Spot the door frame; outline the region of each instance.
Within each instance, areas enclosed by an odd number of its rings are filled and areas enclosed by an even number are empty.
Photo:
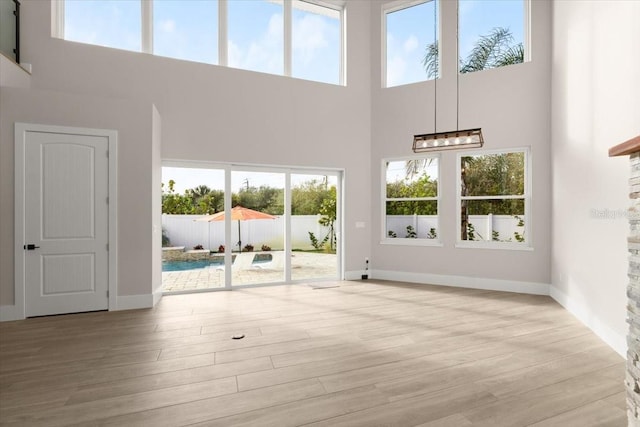
[[[25,240],[25,158],[26,138],[28,132],[63,134],[106,137],[108,141],[108,245],[108,311],[117,310],[117,256],[118,252],[117,237],[117,201],[117,138],[118,134],[116,130],[81,128],[16,122],[14,126],[15,156],[15,200],[14,223],[15,227],[14,238],[14,291],[15,319],[25,319],[25,268],[26,256],[24,248]]]
[[[337,241],[336,254],[336,280],[340,281],[345,280],[344,262],[345,246],[344,232],[345,200],[344,194],[345,182],[345,172],[344,168],[326,167],[317,167],[265,164],[230,162],[221,162],[175,159],[162,159],[161,167],[170,167],[204,169],[216,169],[224,171],[225,177],[225,196],[224,203],[225,211],[231,209],[232,202],[231,197],[231,172],[236,171],[247,171],[273,173],[281,173],[285,175],[285,200],[290,199],[290,176],[294,174],[313,174],[324,175],[328,173],[337,177],[337,187],[336,202],[337,218],[336,237]],[[225,291],[256,287],[289,285],[301,282],[300,280],[291,280],[290,268],[285,265],[285,281],[279,282],[254,284],[237,286],[232,284],[231,278],[232,274],[231,268],[225,268],[225,286],[218,288],[202,289],[172,292],[162,292],[166,295],[172,295],[184,293],[192,293]],[[287,218],[285,222],[285,254],[290,252],[290,248],[286,248],[290,243],[286,236],[290,235],[291,210],[290,203],[285,202],[285,213]],[[229,215],[225,219],[225,246],[230,248],[232,224]],[[227,254],[225,250],[225,265],[231,263],[231,252]],[[285,260],[290,257],[285,255]]]

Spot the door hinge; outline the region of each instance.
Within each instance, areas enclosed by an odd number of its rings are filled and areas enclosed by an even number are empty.
[[[109,152],[107,149],[106,153],[106,157],[109,158]]]
[[[106,197],[106,204],[109,204],[109,197]]]
[[[109,251],[109,245],[107,242],[106,246],[106,250]]]
[[[107,297],[109,297],[109,290],[106,291]]]

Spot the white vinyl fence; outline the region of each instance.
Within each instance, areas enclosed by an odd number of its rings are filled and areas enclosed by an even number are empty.
[[[475,228],[475,240],[492,240],[494,230],[498,235],[498,239],[516,241],[514,235],[515,231],[521,235],[524,233],[524,227],[518,227],[518,219],[510,215],[490,215],[469,215],[469,222]],[[438,227],[438,217],[434,215],[387,215],[387,225],[386,232],[393,231],[398,239],[407,237],[407,226],[412,226],[418,238],[426,238],[433,227],[439,236],[441,232]],[[526,221],[524,214],[521,218]],[[384,236],[389,238],[388,234]]]
[[[219,246],[224,244],[224,221],[207,222],[203,221],[194,221],[204,215],[174,215],[162,214],[162,226],[164,233],[170,240],[170,246],[183,246],[187,249],[191,249],[195,246],[201,245],[206,249],[217,251]],[[274,219],[240,221],[240,236],[243,249],[246,244],[254,245],[254,251],[260,251],[263,244],[274,250],[284,250],[284,217],[278,217]],[[319,241],[323,240],[329,231],[328,227],[321,226],[318,222],[321,216],[311,215],[296,215],[291,217],[292,249],[314,250],[308,233],[312,232]],[[233,250],[238,250],[238,221],[232,221],[231,228],[232,234]]]

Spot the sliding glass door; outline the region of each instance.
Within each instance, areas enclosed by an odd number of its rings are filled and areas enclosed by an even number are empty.
[[[291,245],[292,249],[291,266],[291,281],[297,281],[327,279],[338,279],[338,224],[338,179],[337,175],[303,174],[291,174]]]
[[[189,292],[281,283],[302,283],[321,280],[336,280],[341,278],[341,243],[340,239],[341,219],[341,174],[337,171],[311,171],[286,168],[227,165],[178,162],[167,162],[163,168],[162,214],[163,234],[163,287],[165,292]]]

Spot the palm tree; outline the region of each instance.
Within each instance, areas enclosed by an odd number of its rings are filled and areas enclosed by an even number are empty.
[[[185,190],[185,195],[189,197],[194,205],[205,196],[211,194],[212,190],[208,186],[204,185],[200,185],[190,189]]]
[[[466,59],[464,63],[461,63],[460,72],[465,73],[477,71],[509,65],[523,62],[524,56],[524,49],[522,43],[513,45],[513,37],[509,29],[499,27],[494,29],[488,34],[480,37]]]
[[[433,158],[419,158],[417,159],[410,159],[405,162],[405,174],[407,179],[411,179],[416,176],[422,174],[427,167],[431,165]]]
[[[524,48],[522,43],[513,44],[513,36],[508,28],[498,27],[493,29],[490,33],[480,37],[466,59],[459,58],[460,66],[460,73],[466,73],[520,63],[524,62]],[[426,47],[422,63],[429,78],[438,78],[439,54],[438,41],[433,42]]]

